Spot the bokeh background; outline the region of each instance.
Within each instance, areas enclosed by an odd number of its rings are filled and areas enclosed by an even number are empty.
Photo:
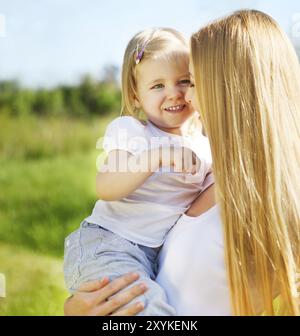
[[[7,298],[0,298],[0,315],[63,315],[63,300],[68,296],[64,288],[62,267],[64,238],[91,212],[96,200],[95,190],[96,158],[100,154],[96,147],[97,139],[102,136],[108,122],[119,115],[121,98],[120,89],[120,69],[124,50],[128,41],[136,32],[148,27],[167,26],[180,30],[187,37],[209,21],[238,9],[251,8],[262,10],[273,16],[287,32],[300,56],[300,3],[292,0],[278,1],[217,0],[213,2],[192,0],[181,1],[177,0],[128,1],[116,0],[105,1],[87,0],[26,0],[0,0],[0,272],[6,276]]]

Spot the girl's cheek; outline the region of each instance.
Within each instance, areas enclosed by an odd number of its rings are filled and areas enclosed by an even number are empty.
[[[182,92],[185,96],[188,92],[188,90],[189,88],[187,86],[182,88]]]

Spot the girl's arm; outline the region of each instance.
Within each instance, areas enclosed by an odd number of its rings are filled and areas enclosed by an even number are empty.
[[[135,156],[126,151],[120,150],[114,150],[108,153],[108,157],[104,165],[98,173],[96,179],[96,191],[98,198],[107,201],[115,201],[127,196],[143,184],[149,176],[150,177],[160,166],[160,154],[159,149],[152,149],[154,150],[143,151],[140,156]]]
[[[76,293],[65,301],[64,308],[64,314],[67,316],[132,316],[137,314],[144,309],[143,303],[139,302],[129,305],[125,309],[124,306],[131,302],[133,299],[143,294],[147,289],[146,285],[142,283],[133,286],[121,292],[120,291],[130,285],[140,277],[136,274],[130,273],[113,280],[110,284],[108,278],[83,283]]]
[[[138,188],[160,167],[174,167],[174,171],[186,173],[195,173],[197,170],[196,166],[200,163],[196,160],[190,160],[189,158],[194,157],[194,153],[190,149],[183,147],[170,148],[169,158],[163,157],[163,152],[162,148],[157,148],[144,151],[138,156],[133,155],[126,151],[122,150],[113,150],[109,152],[108,157],[104,165],[98,173],[96,180],[96,191],[98,198],[107,201],[114,201],[122,199],[133,192]]]

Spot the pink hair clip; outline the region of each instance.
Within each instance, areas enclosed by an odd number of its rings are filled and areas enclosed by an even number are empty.
[[[146,42],[143,46],[141,50],[139,51],[138,52],[139,46],[140,45],[137,45],[136,50],[137,53],[135,59],[135,63],[138,64],[139,64],[143,56],[145,49],[146,46],[148,42]]]

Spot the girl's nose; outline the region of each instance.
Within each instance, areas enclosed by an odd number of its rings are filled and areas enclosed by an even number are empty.
[[[174,88],[170,88],[168,92],[168,98],[171,99],[178,98],[184,96],[184,95],[183,91],[180,88],[176,87],[172,87]]]

